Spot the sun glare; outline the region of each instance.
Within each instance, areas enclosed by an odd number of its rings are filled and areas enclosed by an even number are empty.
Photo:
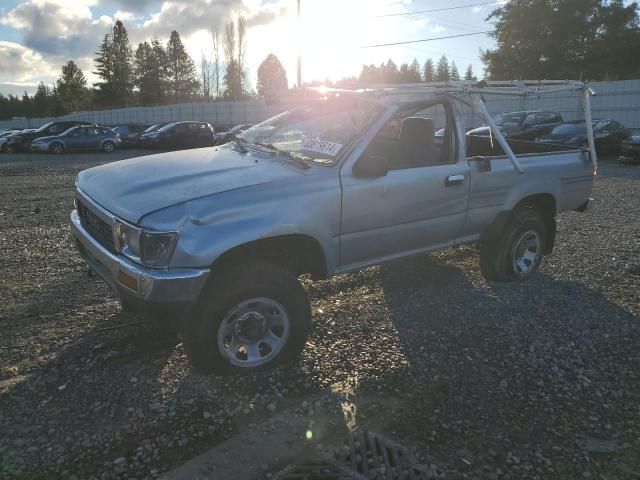
[[[380,53],[360,48],[364,45],[378,42],[382,38],[397,38],[398,23],[392,19],[382,22],[375,15],[384,9],[388,2],[355,0],[351,1],[326,0],[322,1],[301,0],[301,19],[297,19],[295,8],[291,8],[288,14],[267,27],[256,31],[264,39],[263,35],[268,37],[269,47],[285,64],[291,85],[295,82],[296,62],[299,50],[302,56],[303,81],[328,79],[333,80],[347,76],[356,75],[363,63],[378,62]],[[379,31],[380,25],[384,25],[384,32]]]

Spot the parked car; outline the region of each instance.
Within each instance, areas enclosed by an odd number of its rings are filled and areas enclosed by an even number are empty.
[[[31,146],[32,151],[48,152],[58,154],[69,151],[80,150],[101,150],[105,152],[113,152],[121,143],[119,135],[110,128],[98,126],[90,126],[75,126],[56,136],[51,136],[38,138],[32,141]]]
[[[629,131],[617,121],[610,119],[593,119],[592,124],[596,148],[598,153],[620,153],[623,140],[629,136]],[[565,123],[556,127],[548,134],[537,138],[536,142],[542,143],[568,145],[575,147],[587,147],[587,131],[584,119]]]
[[[137,139],[139,135],[149,128],[149,125],[129,124],[125,124],[121,125],[118,125],[112,128],[115,132],[119,134],[122,146],[126,146],[130,145],[133,139]]]
[[[24,131],[11,135],[8,139],[8,147],[10,150],[21,151],[26,151],[30,150],[31,144],[32,141],[37,138],[49,136],[58,135],[64,132],[73,126],[90,124],[88,122],[72,121],[56,121],[54,122],[49,122],[34,130]]]
[[[8,137],[13,134],[19,132],[19,130],[5,130],[1,132],[0,133],[0,152],[4,153],[8,151]]]
[[[555,127],[563,123],[562,116],[556,112],[544,110],[538,110],[534,111],[526,111],[503,113],[499,114],[494,117],[495,122],[505,136],[514,139],[531,141],[540,136],[550,132]],[[468,131],[466,135],[483,136],[489,136],[490,130],[490,126],[483,126]]]
[[[81,172],[76,179],[76,208],[71,214],[71,228],[85,262],[116,292],[125,308],[156,312],[181,324],[184,348],[193,367],[201,371],[244,371],[269,366],[296,356],[304,345],[312,322],[309,302],[297,276],[308,273],[315,279],[353,271],[387,260],[480,241],[480,269],[488,280],[512,280],[528,278],[554,246],[556,214],[566,210],[586,210],[597,165],[589,153],[565,147],[522,142],[543,155],[527,152],[521,163],[512,151],[497,157],[481,157],[496,143],[482,136],[469,148],[460,134],[435,137],[434,118],[446,118],[445,132],[464,132],[458,113],[472,93],[442,95],[431,86],[425,93],[374,97],[362,92],[343,93],[316,100],[252,127],[219,148],[165,153],[95,167]],[[479,93],[471,98],[481,104]]]
[[[166,125],[172,122],[161,122],[148,127],[143,132],[131,134],[127,140],[127,146],[137,147],[142,146],[145,142],[146,137],[155,132]]]
[[[157,148],[184,149],[209,146],[213,145],[214,134],[212,126],[206,122],[186,121],[181,121],[168,124],[157,130],[141,137],[141,145],[146,147]]]
[[[235,126],[227,131],[223,132],[219,132],[214,134],[214,145],[221,145],[226,143],[232,140],[236,134],[238,134],[244,131],[253,126],[252,124],[241,124]]]
[[[620,160],[625,163],[640,163],[640,134],[636,135],[633,135],[623,141],[621,155]]]

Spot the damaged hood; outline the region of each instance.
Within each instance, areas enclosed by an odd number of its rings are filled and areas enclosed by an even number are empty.
[[[76,185],[88,196],[108,211],[129,222],[136,223],[145,215],[158,210],[194,199],[223,192],[294,177],[301,175],[303,171],[275,159],[268,154],[251,151],[241,153],[231,148],[208,148],[171,152],[145,156],[106,164],[79,172]]]

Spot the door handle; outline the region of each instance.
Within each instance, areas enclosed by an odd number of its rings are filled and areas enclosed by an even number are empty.
[[[456,185],[461,184],[464,180],[464,175],[451,175],[446,178],[445,182],[445,186],[447,187]]]

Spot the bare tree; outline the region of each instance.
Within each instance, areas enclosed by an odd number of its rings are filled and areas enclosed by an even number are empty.
[[[212,74],[212,80],[214,84],[215,94],[217,100],[220,96],[220,88],[221,72],[220,57],[219,48],[220,44],[219,37],[217,29],[212,30],[213,53]]]
[[[246,75],[245,74],[246,64],[245,66],[246,48],[246,24],[244,16],[239,16],[237,23],[237,47],[238,51],[237,58],[237,65],[241,75],[241,80],[242,84],[241,86],[243,94],[246,90],[245,79]]]
[[[237,26],[233,20],[229,20],[225,26],[223,42],[223,46],[225,57],[225,73],[224,78],[225,88],[224,97],[234,100],[240,100],[246,96],[246,89],[245,80],[246,76],[245,69],[246,45],[246,25],[245,20],[242,16],[237,19]]]
[[[211,68],[212,70],[211,63],[208,59],[204,51],[201,51],[201,83],[202,93],[204,100],[208,102],[211,99],[212,87],[211,75],[212,76]]]
[[[235,23],[232,21],[228,21],[225,26],[224,37],[224,51],[226,64],[228,65],[235,61],[236,55],[236,44]]]

